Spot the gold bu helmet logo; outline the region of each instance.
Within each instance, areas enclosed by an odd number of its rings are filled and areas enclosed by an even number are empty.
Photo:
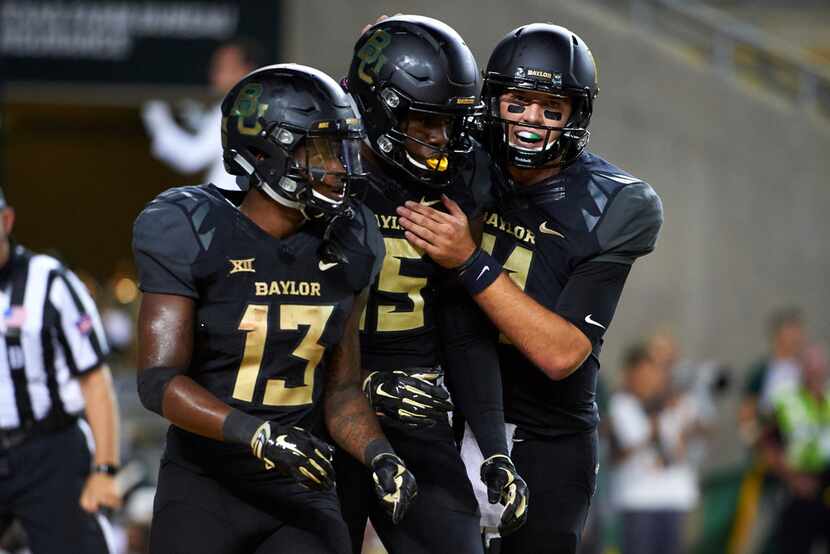
[[[230,274],[242,272],[255,272],[253,265],[255,258],[249,258],[247,259],[243,259],[237,260],[233,259],[229,259],[231,266]]]

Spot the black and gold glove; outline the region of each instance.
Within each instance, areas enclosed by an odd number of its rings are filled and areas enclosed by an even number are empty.
[[[332,450],[329,445],[309,432],[299,427],[282,427],[265,421],[257,430],[251,439],[251,447],[254,455],[264,462],[266,469],[274,469],[279,472],[294,477],[299,483],[308,488],[318,490],[328,490],[334,486],[334,469],[332,465]]]
[[[417,484],[413,475],[405,466],[403,462],[397,455],[390,453],[383,453],[378,455],[371,461],[372,475],[375,487],[375,491],[383,506],[395,524],[402,520],[417,493]]]
[[[443,373],[438,369],[411,368],[391,371],[374,371],[364,380],[363,389],[372,407],[379,416],[389,418],[410,428],[422,428],[429,427],[440,421],[447,421],[447,413],[453,409],[448,392],[437,382]]]
[[[518,473],[512,461],[507,455],[498,454],[490,457],[483,461],[480,472],[481,478],[488,490],[488,499],[491,504],[500,503],[505,506],[499,526],[499,533],[504,537],[518,530],[526,522],[529,499],[529,491],[526,483]]]

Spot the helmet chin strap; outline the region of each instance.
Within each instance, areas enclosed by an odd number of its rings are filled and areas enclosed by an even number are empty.
[[[290,200],[277,193],[271,186],[272,185],[260,180],[259,185],[260,189],[270,198],[281,205],[286,207],[300,211],[305,217],[305,213],[304,211],[305,205],[299,202]],[[282,183],[283,180],[294,181],[286,177],[282,177],[280,181]]]

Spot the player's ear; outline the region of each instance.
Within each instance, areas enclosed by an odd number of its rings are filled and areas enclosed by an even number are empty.
[[[2,223],[4,234],[6,236],[10,235],[12,231],[14,225],[15,219],[15,210],[11,207],[4,207],[0,213],[0,219]]]

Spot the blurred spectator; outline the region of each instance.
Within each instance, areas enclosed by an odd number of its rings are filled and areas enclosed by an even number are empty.
[[[769,537],[770,531],[775,527],[781,506],[781,488],[777,474],[768,470],[766,457],[757,451],[764,427],[764,421],[772,416],[776,397],[798,388],[801,376],[800,357],[806,341],[803,314],[799,308],[788,307],[772,312],[767,323],[770,342],[770,352],[748,369],[744,393],[738,412],[739,433],[744,442],[752,448],[750,460],[741,481],[735,514],[729,540],[729,552],[741,552],[763,547],[766,553],[778,552]]]
[[[771,471],[780,478],[787,491],[787,500],[779,518],[775,538],[777,551],[784,554],[811,553],[821,539],[826,551],[830,537],[830,387],[828,383],[828,363],[826,349],[814,345],[806,351],[802,359],[802,376],[795,388],[780,393],[774,400],[774,415],[762,442],[764,457]]]
[[[800,371],[798,359],[805,344],[805,336],[802,312],[796,308],[785,308],[773,313],[768,321],[771,344],[771,352],[755,364],[748,370],[744,396],[740,407],[739,418],[742,437],[750,444],[754,444],[758,438],[760,429],[759,418],[771,412],[776,395],[784,391],[792,390],[798,384]]]
[[[142,115],[146,129],[152,140],[151,148],[153,155],[167,163],[180,172],[187,173],[206,171],[205,180],[223,189],[238,190],[234,176],[227,174],[223,165],[220,127],[221,119],[221,100],[228,91],[249,72],[264,64],[264,55],[260,45],[247,39],[236,39],[218,48],[213,55],[209,72],[209,79],[213,94],[219,97],[218,101],[195,122],[193,133],[181,127],[175,120],[168,104],[158,100],[149,101],[144,106]]]
[[[645,345],[635,345],[628,350],[624,359],[622,390],[613,394],[610,401],[610,425],[616,464],[613,470],[612,499],[621,516],[621,545],[623,554],[669,554],[683,551],[683,533],[687,513],[697,505],[699,495],[696,471],[688,460],[687,449],[690,440],[704,429],[704,421],[694,397],[686,392],[676,393],[671,386],[672,375],[665,363],[656,363]]]

